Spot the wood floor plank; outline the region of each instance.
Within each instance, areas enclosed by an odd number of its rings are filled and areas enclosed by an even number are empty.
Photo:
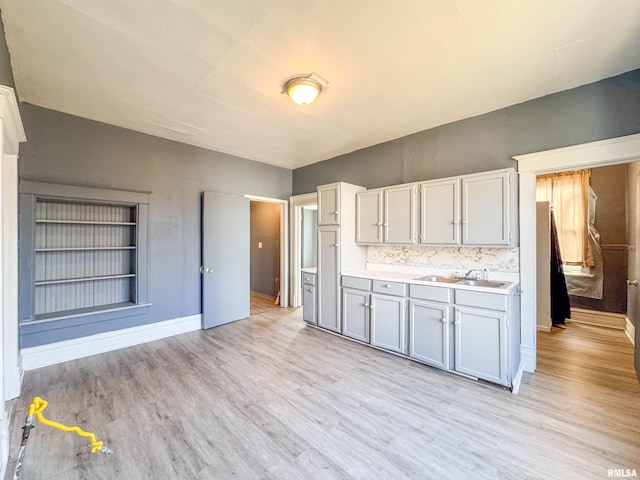
[[[477,382],[360,345],[303,324],[300,310],[275,307],[270,299],[252,298],[252,317],[229,324],[28,372],[12,421],[12,461],[16,455],[27,406],[36,394],[48,400],[47,417],[95,432],[115,453],[110,456],[91,454],[87,440],[40,425],[32,431],[24,464],[23,479],[233,479],[252,480],[281,479],[548,479],[606,479],[608,468],[640,468],[640,387],[633,371],[633,349],[622,332],[570,322],[565,330],[539,333],[537,374],[525,376],[517,397],[503,388]],[[10,463],[7,478],[11,478],[14,466]]]

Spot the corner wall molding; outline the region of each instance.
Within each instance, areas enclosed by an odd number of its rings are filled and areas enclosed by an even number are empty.
[[[630,340],[633,346],[634,345],[635,347],[635,327],[628,317],[625,317],[625,333]]]
[[[107,352],[141,344],[201,329],[201,314],[178,318],[120,330],[109,332],[23,349],[21,351],[23,370],[31,370]]]
[[[26,142],[26,137],[22,122],[14,89],[0,84],[0,118],[3,124],[3,135],[6,141],[4,148],[3,154],[16,155],[18,154],[19,143]]]

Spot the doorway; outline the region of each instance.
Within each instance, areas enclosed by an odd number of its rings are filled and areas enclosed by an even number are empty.
[[[302,307],[302,291],[301,270],[303,268],[303,239],[304,235],[303,228],[303,217],[305,208],[309,212],[317,208],[317,193],[304,194],[290,197],[291,217],[291,270],[290,274],[291,282],[291,307]],[[308,244],[304,250],[309,254],[313,246]],[[311,233],[307,233],[306,237],[309,242]],[[306,225],[309,227],[310,221]],[[305,261],[310,261],[308,257]]]
[[[551,218],[553,214],[560,249],[557,253],[563,261],[562,269],[564,276],[554,283],[559,296],[569,300],[571,321],[624,330],[627,305],[627,248],[632,232],[627,230],[627,164],[619,164],[577,171],[557,172],[537,176],[537,198],[547,204],[537,203],[538,227],[538,285],[549,279],[550,253],[557,254],[550,238]],[[544,289],[538,293],[538,329],[549,331],[553,322],[546,310],[548,298],[544,298]],[[565,309],[557,308],[550,309],[557,316]],[[563,323],[564,318],[558,318],[559,323]]]
[[[200,269],[202,276],[202,322],[204,330],[250,316],[251,269],[250,264],[251,239],[250,222],[250,202],[255,201],[276,204],[279,211],[279,265],[277,277],[280,293],[279,306],[284,307],[288,306],[288,295],[289,283],[286,273],[288,269],[288,201],[284,200],[246,195],[227,194],[216,192],[203,192],[202,201],[202,263]]]
[[[521,356],[523,369],[528,372],[535,372],[537,359],[536,342],[536,300],[537,296],[536,253],[536,175],[549,172],[635,162],[640,159],[640,134],[636,134],[607,140],[512,157],[518,162],[519,188],[521,281]],[[638,351],[639,344],[635,341],[635,357],[637,366],[640,358]],[[638,321],[635,317],[630,323],[637,327]]]
[[[257,299],[262,297],[263,301],[270,300],[275,306],[280,304],[280,222],[281,209],[279,204],[257,201],[250,201],[250,288],[253,307]]]

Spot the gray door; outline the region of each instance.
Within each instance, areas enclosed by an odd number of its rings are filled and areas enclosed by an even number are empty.
[[[250,207],[249,200],[243,196],[213,192],[203,192],[202,225],[202,294],[203,328],[210,328],[250,316]]]
[[[369,292],[358,290],[343,288],[342,309],[343,313],[342,317],[343,321],[343,335],[351,337],[364,342],[369,342]]]

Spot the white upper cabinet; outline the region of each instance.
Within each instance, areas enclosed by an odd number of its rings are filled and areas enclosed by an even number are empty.
[[[379,244],[383,242],[383,189],[373,189],[356,193],[356,240],[359,243],[372,244]]]
[[[418,244],[416,223],[417,221],[417,184],[408,184],[384,189],[384,243],[395,244]]]
[[[318,214],[317,223],[319,226],[330,225],[340,225],[340,212],[339,208],[340,204],[340,183],[336,183],[320,186],[317,188],[318,196]]]
[[[430,245],[517,246],[517,189],[514,169],[501,170],[446,179],[420,183],[420,200],[421,212],[420,243]]]
[[[511,245],[515,243],[515,220],[516,216],[513,210],[515,203],[515,173],[512,169],[462,177],[462,243],[466,245]]]
[[[406,184],[393,187],[357,192],[356,211],[356,242],[364,244],[418,244],[417,231],[417,184]]]
[[[445,179],[447,180],[425,182],[420,185],[420,207],[421,215],[420,244],[457,245],[461,243],[460,227],[461,223],[460,194],[460,178]]]

